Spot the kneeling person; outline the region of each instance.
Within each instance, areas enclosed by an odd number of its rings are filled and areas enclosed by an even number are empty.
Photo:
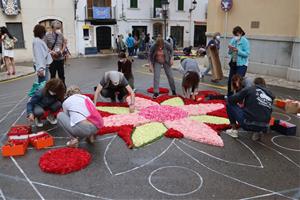
[[[119,102],[124,102],[127,95],[128,93],[131,97],[131,100],[129,105],[130,111],[131,112],[135,111],[134,110],[135,99],[135,95],[133,90],[128,83],[123,73],[115,71],[110,71],[105,73],[97,87],[95,93],[94,103],[96,106],[96,104],[99,94],[106,98],[110,98],[112,102],[116,102],[116,98],[117,100],[118,98]]]
[[[191,58],[185,58],[181,60],[181,68],[179,68],[179,71],[183,74],[182,85],[183,93],[184,97],[189,98],[193,98],[191,99],[195,100],[196,93],[197,91],[201,76],[200,71],[198,64],[196,60]]]
[[[59,79],[54,78],[48,81],[43,89],[37,91],[32,97],[27,104],[27,117],[30,123],[35,122],[36,127],[43,127],[43,123],[42,123],[41,119],[44,115],[45,111],[49,110],[50,112],[47,118],[48,121],[53,125],[57,123],[56,117],[53,115],[56,113],[61,109],[61,102],[63,101],[65,93],[65,87],[63,82]]]
[[[95,138],[94,138],[98,131],[103,125],[103,120],[101,116],[96,109],[96,108],[92,101],[87,97],[81,94],[79,87],[75,86],[69,88],[66,95],[66,99],[63,103],[62,107],[64,111],[58,114],[58,122],[59,126],[63,128],[65,132],[69,134],[72,138],[67,144],[67,146],[72,147],[78,147],[79,139],[86,138],[88,143],[93,143]]]
[[[252,131],[259,132],[264,131],[267,129],[271,116],[272,110],[272,106],[274,98],[273,94],[266,88],[266,84],[263,78],[256,78],[254,81],[254,86],[243,89],[232,96],[228,97],[227,106],[227,112],[230,122],[232,126],[232,129],[226,131],[227,134],[235,138],[238,138],[237,121],[241,128],[247,131]],[[262,134],[254,133],[252,137],[253,140],[259,140],[261,135]],[[240,102],[244,102],[244,107],[241,108],[238,104]]]

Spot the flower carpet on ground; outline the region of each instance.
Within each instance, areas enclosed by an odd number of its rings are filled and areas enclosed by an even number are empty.
[[[136,109],[134,113],[129,113],[128,109],[128,105],[124,104],[97,103],[97,108],[102,115],[104,120],[104,127],[99,131],[99,135],[114,133],[117,133],[125,142],[129,148],[138,148],[153,142],[164,136],[170,138],[184,138],[211,145],[222,147],[224,144],[218,132],[229,127],[229,122],[227,118],[225,105],[225,101],[208,101],[203,99],[199,102],[190,100],[179,96],[175,96],[163,95],[154,100],[148,96],[141,94],[136,94]],[[130,99],[128,96],[127,100],[129,103]],[[204,92],[204,95],[210,92]]]

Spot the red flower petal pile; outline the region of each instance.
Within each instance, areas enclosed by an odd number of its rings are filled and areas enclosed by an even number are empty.
[[[51,150],[42,155],[39,162],[39,167],[40,165],[41,170],[47,173],[60,174],[67,174],[73,172],[78,171],[86,167],[90,164],[91,160],[91,155],[86,150],[75,148],[59,148],[61,149]]]
[[[165,94],[169,93],[169,89],[167,88],[160,87],[159,89],[159,93],[161,94]],[[147,89],[147,92],[150,93],[154,93],[154,89],[155,88],[151,87]]]
[[[182,138],[185,136],[180,132],[178,131],[171,128],[172,129],[168,129],[168,130],[164,135],[165,137],[170,138]]]

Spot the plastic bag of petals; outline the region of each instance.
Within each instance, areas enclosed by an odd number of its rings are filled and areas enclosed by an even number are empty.
[[[25,125],[15,125],[11,127],[7,135],[9,136],[18,135],[27,135],[31,134],[32,131],[31,126]]]

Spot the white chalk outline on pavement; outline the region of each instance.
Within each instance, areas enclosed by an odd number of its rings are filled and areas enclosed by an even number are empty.
[[[0,119],[0,123],[1,123],[8,117],[10,113],[14,111],[22,102],[26,99],[27,95],[25,95],[12,109],[8,111],[8,113]]]
[[[12,160],[15,165],[23,175],[27,181],[35,191],[42,200],[46,200],[45,199],[34,185],[30,179],[28,177],[21,167],[19,165],[16,160],[12,157],[9,158]]]
[[[274,192],[270,193],[269,193],[261,195],[254,196],[240,199],[241,200],[247,200],[254,199],[258,198],[272,196],[272,195],[276,195],[278,194],[274,194]],[[300,190],[300,188],[292,188],[294,189],[289,189],[276,192],[282,194],[291,192],[295,191]],[[293,197],[292,199],[294,199]]]
[[[278,135],[279,136],[274,136],[271,140],[274,145],[283,149],[291,151],[300,152],[300,149],[294,149],[285,147],[280,145],[274,141],[275,139],[280,137],[293,138],[300,140],[300,137],[292,136]]]
[[[269,146],[268,146],[265,144],[261,142],[258,142],[259,144],[269,149],[270,150],[274,151],[278,154],[286,159],[297,167],[300,168],[300,165],[295,162],[290,158],[284,154],[277,150],[276,150],[273,148]]]
[[[121,172],[116,173],[114,174],[109,166],[109,165],[106,158],[107,151],[109,150],[110,146],[113,141],[117,136],[114,136],[114,137],[107,146],[104,153],[104,162],[111,175],[116,176],[122,175],[139,169],[140,168],[141,168],[151,163],[159,158],[166,153],[173,144],[175,139],[173,139],[166,149],[164,149],[161,153],[150,160],[141,165],[135,167],[131,169]]]
[[[252,149],[247,145],[241,141],[237,139],[238,143],[239,142],[249,150],[254,156],[259,163],[261,165],[253,165],[242,163],[236,162],[225,160],[221,158],[217,157],[206,152],[198,149],[180,140],[177,141],[179,142],[191,149],[192,149],[200,153],[210,157],[217,160],[231,164],[242,166],[257,168],[264,168],[264,167],[260,159]]]
[[[56,186],[43,183],[34,181],[32,181],[33,184],[41,186],[55,189],[60,190],[71,193],[75,194],[79,194],[85,196],[100,199],[107,200],[111,200],[113,199],[98,196],[90,194],[77,191]],[[5,178],[12,179],[16,181],[20,181],[27,182],[27,180],[23,178],[21,178],[17,176],[12,176],[0,173],[0,176]]]
[[[200,190],[203,185],[203,179],[199,173],[189,168],[181,166],[163,166],[165,167],[161,167],[151,172],[151,173],[148,178],[148,181],[152,188],[153,188],[157,191],[164,194],[171,196],[175,196],[179,197],[180,196],[184,196],[192,194]],[[178,168],[187,170],[192,172],[197,175],[200,181],[200,182],[199,186],[195,189],[189,192],[183,193],[172,193],[164,191],[156,187],[152,182],[152,178],[153,174],[160,170],[164,169],[167,168]]]
[[[283,113],[277,112],[276,111],[272,113],[274,114],[277,114],[288,118],[287,119],[283,119],[281,120],[285,121],[289,122],[291,119],[292,118],[288,115]]]
[[[197,159],[193,157],[193,156],[186,152],[180,147],[175,143],[174,144],[175,146],[186,155],[192,159],[193,160],[200,165],[213,172],[220,175],[235,181],[249,186],[254,188],[262,190],[268,192],[273,193],[277,195],[285,197],[289,199],[293,199],[292,198],[279,193],[265,188],[263,188],[241,180],[231,176],[215,170],[207,166],[201,162]]]
[[[3,200],[7,200],[6,199],[2,190],[1,188],[0,191],[0,196]]]
[[[12,124],[11,126],[15,125],[17,122],[23,115],[26,111],[26,109],[24,109],[20,115],[18,117]],[[0,135],[1,136],[0,140],[0,144],[3,144],[3,142],[2,142],[4,137],[6,136],[9,130],[9,128],[4,134]]]

